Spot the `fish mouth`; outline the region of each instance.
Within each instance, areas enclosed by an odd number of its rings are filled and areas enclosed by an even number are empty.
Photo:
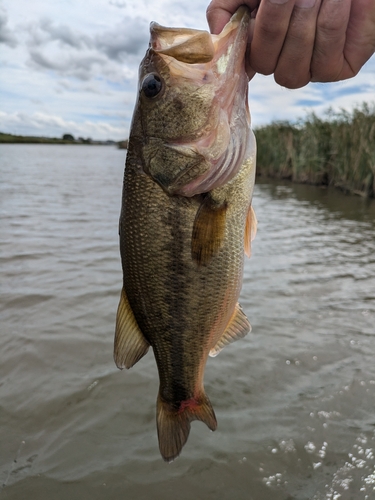
[[[238,66],[241,66],[246,50],[248,33],[250,18],[250,10],[244,5],[237,10],[223,29],[221,33],[217,35],[212,35],[206,31],[187,28],[171,28],[162,26],[154,22],[150,23],[150,35],[151,33],[150,46],[154,52],[160,55],[168,56],[180,62],[191,64],[200,64],[212,62],[216,67],[216,74],[221,75],[231,70],[235,70],[235,61],[238,61]],[[171,72],[178,73],[178,64],[174,65],[172,60],[167,63],[172,64]]]
[[[189,29],[164,28],[156,23],[152,23],[150,29],[151,34],[150,47],[152,51],[162,57],[167,65],[172,79],[178,84],[179,81],[189,79],[195,87],[212,86],[212,100],[211,109],[204,130],[197,130],[196,136],[163,142],[164,147],[175,151],[176,155],[191,158],[195,155],[200,164],[199,173],[193,179],[188,167],[162,183],[162,187],[170,194],[177,194],[190,197],[222,186],[237,174],[240,169],[248,149],[250,129],[250,116],[247,99],[248,78],[245,67],[245,55],[247,47],[250,18],[250,10],[245,6],[241,6],[232,17],[219,35],[212,35],[205,31]]]
[[[239,90],[238,85],[239,76],[241,75],[247,86],[248,78],[245,69],[245,55],[247,47],[250,16],[250,12],[247,7],[241,6],[232,17],[219,35],[211,35],[212,40],[214,47],[215,55],[212,62],[214,70],[220,83],[218,94],[229,107],[233,104],[234,98],[234,94]],[[233,81],[234,76],[236,81]]]

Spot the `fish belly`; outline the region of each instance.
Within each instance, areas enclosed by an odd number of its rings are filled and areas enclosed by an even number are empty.
[[[160,449],[164,458],[169,461],[177,455],[187,438],[191,419],[203,420],[213,431],[216,427],[216,420],[210,403],[204,392],[203,383],[204,369],[209,352],[217,343],[228,325],[236,306],[242,284],[245,224],[250,202],[250,165],[245,165],[233,181],[227,195],[224,233],[220,248],[213,254],[208,263],[200,264],[192,255],[192,235],[197,215],[202,203],[202,195],[188,197],[167,195],[149,176],[143,174],[131,153],[126,165],[122,209],[120,220],[120,244],[124,278],[124,290],[135,319],[147,343],[152,346],[157,363],[160,381],[158,404],[158,428]]]

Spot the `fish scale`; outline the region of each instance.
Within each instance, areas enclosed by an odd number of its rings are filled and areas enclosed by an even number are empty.
[[[175,175],[185,171],[199,178],[208,167],[214,174],[215,162],[204,160],[193,174],[187,169],[183,149],[166,145],[165,128],[161,127],[160,137],[149,136],[158,129],[154,120],[164,121],[164,109],[169,120],[179,120],[179,116],[171,113],[173,99],[184,99],[182,108],[188,110],[191,96],[187,90],[183,97],[167,85],[179,79],[181,68],[179,57],[186,57],[186,39],[183,56],[171,45],[169,36],[168,55],[161,55],[151,47],[146,56],[147,72],[141,63],[139,99],[134,113],[125,170],[122,209],[120,219],[120,247],[123,271],[123,289],[118,311],[115,339],[115,361],[120,368],[133,366],[152,346],[158,369],[160,384],[157,405],[157,423],[160,451],[166,461],[173,460],[180,452],[188,437],[191,420],[203,420],[212,431],[217,427],[215,414],[203,386],[204,371],[208,355],[216,355],[224,345],[244,336],[250,329],[250,324],[237,302],[242,284],[244,252],[254,221],[250,207],[255,174],[255,142],[248,128],[237,127],[248,117],[246,94],[243,101],[244,111],[238,104],[231,106],[239,116],[228,115],[228,130],[239,135],[234,142],[246,141],[247,146],[240,148],[240,154],[232,155],[239,164],[233,166],[235,174],[224,183],[217,182],[210,191],[186,196],[171,191]],[[233,18],[223,36],[225,43],[239,43],[243,54],[246,47],[247,10],[243,9]],[[197,112],[195,99],[184,120],[184,137],[201,141],[203,131],[197,129],[197,123],[203,123],[209,141],[214,138],[215,122],[207,130],[207,119],[193,119]],[[155,73],[165,86],[160,96],[146,96],[142,88],[144,73],[149,80]],[[202,94],[208,98],[203,109],[210,109],[210,116],[219,115],[213,109],[219,105],[212,88]],[[211,66],[199,62],[200,54],[189,53],[189,60],[194,59],[202,68],[198,75],[211,71],[209,81],[215,81]],[[169,156],[155,157],[149,138],[171,151]],[[190,162],[201,162],[207,148],[194,154],[193,145],[188,153]],[[193,97],[197,95],[196,86],[209,84],[194,80],[191,85]],[[177,59],[178,64],[173,77],[173,60],[166,66],[164,57]],[[239,60],[239,70],[246,79],[243,61]],[[218,38],[217,49],[219,53],[225,49]],[[158,36],[162,36],[163,28],[158,26]],[[184,78],[185,89],[189,89],[189,82]],[[160,163],[161,159],[172,164]],[[157,46],[163,47],[163,39]]]

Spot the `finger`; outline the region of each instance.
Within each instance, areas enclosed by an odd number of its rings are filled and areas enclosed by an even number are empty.
[[[287,32],[295,0],[262,0],[257,13],[250,53],[250,64],[253,69],[258,72],[267,75],[273,73],[276,67],[278,59],[282,49]]]
[[[349,23],[346,35],[346,41],[344,49],[344,62],[343,67],[338,77],[338,80],[350,78],[356,75],[364,64],[375,52],[375,2],[372,0],[357,0],[352,3]]]
[[[274,74],[275,81],[281,85],[290,89],[300,88],[310,82],[311,76],[310,68],[314,45],[317,19],[321,2],[320,0],[296,0],[290,21],[289,28],[277,64]]]
[[[255,76],[256,72],[256,71],[251,67],[250,62],[248,55],[250,52],[251,42],[252,42],[255,24],[255,20],[256,8],[252,13],[252,14],[249,25],[247,50],[245,57],[245,69],[249,79],[249,81]]]
[[[311,65],[312,81],[327,82],[337,80],[344,64],[344,49],[346,37],[346,32],[349,20],[351,4],[351,0],[323,0],[318,17],[316,31],[315,45]]]
[[[246,5],[252,10],[256,8],[260,2],[260,0],[212,0],[207,9],[206,13],[207,19],[212,34],[218,34],[222,31],[223,27],[227,24],[232,16],[241,5]]]

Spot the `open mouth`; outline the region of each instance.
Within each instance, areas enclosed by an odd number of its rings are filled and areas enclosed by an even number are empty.
[[[247,103],[247,91],[248,79],[245,69],[245,54],[247,46],[250,12],[248,8],[242,6],[235,13],[219,35],[212,35],[205,31],[182,28],[165,28],[155,23],[150,24],[151,38],[150,45],[151,51],[162,57],[167,64],[171,80],[177,85],[182,81],[192,81],[192,88],[201,88],[206,85],[211,85],[211,110],[204,131],[198,129],[194,138],[181,137],[164,142],[164,148],[174,151],[177,156],[189,158],[190,166],[177,172],[171,177],[164,175],[162,187],[171,194],[178,194],[189,197],[205,192],[222,185],[235,176],[240,169],[247,149],[250,119]],[[198,175],[192,171],[199,171]]]

